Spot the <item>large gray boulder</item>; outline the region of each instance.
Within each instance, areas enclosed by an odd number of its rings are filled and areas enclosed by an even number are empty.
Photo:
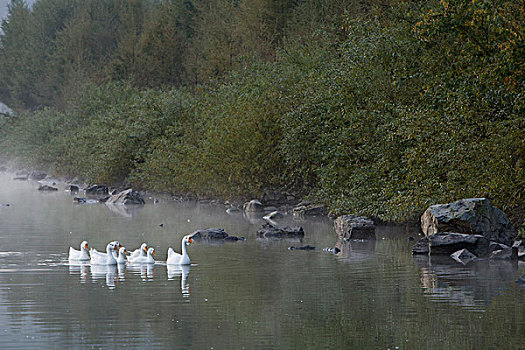
[[[146,204],[142,196],[139,192],[135,191],[132,189],[128,189],[118,193],[109,197],[105,202],[107,204],[134,205],[141,205]]]
[[[506,215],[499,209],[493,206],[487,198],[475,198],[473,199],[464,199],[453,203],[432,205],[423,214],[421,218],[421,229],[426,236],[430,236],[439,232],[452,232],[483,236],[489,241],[493,241],[505,244],[511,246],[516,234],[516,232]]]
[[[334,224],[334,228],[340,239],[351,240],[359,239],[372,240],[376,238],[375,231],[375,225],[373,221],[369,218],[356,215],[344,215],[335,219]]]

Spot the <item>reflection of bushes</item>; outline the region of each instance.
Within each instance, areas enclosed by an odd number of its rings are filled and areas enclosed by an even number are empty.
[[[523,75],[522,37],[513,34],[525,21],[487,23],[487,28],[467,27],[460,34],[454,29],[460,22],[479,26],[474,17],[479,13],[456,1],[450,1],[446,10],[436,5],[433,16],[411,4],[398,5],[389,21],[379,16],[376,21],[349,19],[332,31],[318,32],[307,40],[287,42],[274,63],[245,57],[240,69],[215,86],[200,86],[194,94],[181,89],[144,91],[114,83],[98,86],[87,86],[73,97],[64,112],[47,109],[31,114],[21,114],[7,129],[7,135],[1,143],[2,152],[36,166],[52,164],[58,173],[83,175],[90,181],[131,182],[151,189],[226,197],[259,195],[268,188],[283,189],[314,197],[329,204],[335,212],[355,212],[387,219],[413,218],[431,203],[453,201],[459,198],[487,196],[517,222],[524,216],[525,165]],[[502,15],[496,2],[483,8],[496,21]],[[511,7],[512,17],[523,18],[523,9]]]

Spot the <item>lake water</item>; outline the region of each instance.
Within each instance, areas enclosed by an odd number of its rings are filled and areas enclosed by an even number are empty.
[[[449,261],[412,256],[408,236],[417,234],[417,228],[398,226],[378,227],[376,242],[350,242],[337,256],[321,250],[335,245],[338,239],[328,219],[295,220],[287,217],[282,223],[303,226],[306,235],[302,242],[257,240],[255,233],[262,223],[262,219],[226,214],[224,206],[192,203],[181,203],[161,198],[157,204],[149,198],[145,206],[133,209],[111,208],[103,204],[74,204],[71,195],[59,184],[59,192],[45,193],[37,191],[37,182],[12,180],[12,175],[0,173],[0,204],[11,204],[0,208],[0,328],[2,349],[88,348],[213,349],[525,349],[525,290],[517,286],[515,280],[525,273],[525,265],[486,262],[467,268]],[[87,240],[90,246],[103,251],[108,241],[118,240],[131,251],[146,242],[157,250],[155,266],[115,267],[70,266],[67,260],[69,245],[77,248],[82,240]],[[213,245],[197,243],[188,247],[192,265],[183,269],[171,268],[162,263],[170,246],[179,251],[183,235],[208,227],[219,227],[234,235],[246,237],[246,241]],[[316,245],[315,251],[289,251],[289,245]]]

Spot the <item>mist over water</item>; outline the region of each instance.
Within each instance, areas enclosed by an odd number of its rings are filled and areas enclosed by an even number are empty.
[[[12,180],[12,174],[0,173],[0,206],[0,227],[0,327],[3,349],[44,348],[98,348],[243,349],[310,348],[395,349],[492,348],[517,348],[525,339],[525,292],[513,282],[525,272],[525,267],[504,263],[489,263],[470,268],[444,261],[412,256],[408,236],[416,234],[413,228],[401,226],[378,227],[376,242],[352,242],[345,245],[338,256],[324,252],[321,248],[334,246],[337,239],[329,219],[294,220],[288,217],[281,223],[302,226],[306,235],[302,242],[257,240],[255,233],[263,221],[258,217],[245,218],[242,214],[228,215],[223,206],[200,205],[196,203],[179,203],[160,197],[156,205],[150,197],[145,206],[136,208],[112,207],[101,204],[76,205],[61,183],[57,192],[45,193],[37,191],[38,182]],[[109,241],[118,240],[131,251],[145,242],[156,249],[158,264],[131,266],[91,266],[87,264],[70,264],[67,259],[69,246],[77,248],[82,239],[101,252]],[[169,267],[164,263],[168,246],[179,252],[182,237],[198,228],[221,227],[231,234],[246,237],[246,241],[213,245],[198,243],[187,247],[193,264],[186,267]],[[288,251],[289,245],[316,245],[315,251]]]

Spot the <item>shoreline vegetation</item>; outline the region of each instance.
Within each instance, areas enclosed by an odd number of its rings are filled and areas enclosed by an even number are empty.
[[[79,176],[84,182],[131,186],[136,189],[239,201],[262,197],[266,193],[289,194],[328,205],[334,215],[353,213],[390,221],[414,221],[432,204],[453,202],[459,199],[485,197],[506,213],[517,228],[525,219],[525,10],[521,1],[359,1],[247,1],[213,0],[134,1],[98,0],[84,1],[40,0],[30,8],[23,1],[13,0],[0,37],[0,100],[16,112],[0,115],[0,164],[45,170],[61,178]]]

